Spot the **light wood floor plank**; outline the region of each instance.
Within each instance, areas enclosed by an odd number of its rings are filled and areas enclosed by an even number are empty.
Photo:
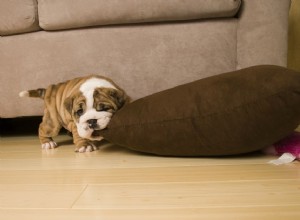
[[[286,206],[282,207],[272,206],[268,206],[264,207],[247,207],[225,208],[209,208],[187,209],[155,209],[157,210],[149,209],[139,209],[135,210],[129,209],[96,209],[98,210],[90,209],[37,209],[16,209],[0,210],[0,219],[11,220],[27,219],[36,220],[79,220],[83,219],[94,220],[151,220],[197,220],[201,219],[210,220],[218,220],[222,219],[229,220],[276,220],[299,219],[296,217],[300,217],[300,206]]]
[[[100,207],[110,209],[125,209],[176,208],[198,208],[221,207],[237,207],[260,206],[267,206],[271,204],[276,206],[291,205],[300,205],[300,181],[285,181],[243,182],[221,182],[199,183],[163,183],[159,184],[155,183],[143,184],[113,184],[89,185],[73,208],[95,208]]]
[[[258,156],[257,158],[253,157],[227,158],[167,158],[163,157],[147,156],[132,154],[127,155],[121,152],[114,154],[98,153],[94,152],[85,154],[81,154],[70,152],[70,154],[76,154],[63,157],[52,159],[52,156],[40,156],[40,158],[30,159],[31,158],[9,159],[6,155],[2,155],[1,162],[3,166],[0,167],[0,170],[36,170],[37,167],[42,170],[67,169],[91,169],[114,168],[138,168],[145,167],[143,168],[152,167],[179,167],[198,166],[203,167],[215,165],[223,166],[241,164],[251,164],[255,165],[260,164],[266,164],[275,157],[268,157],[266,156],[262,157]]]
[[[34,170],[0,170],[0,184],[16,184],[20,183],[27,184],[85,184],[120,183],[124,183],[171,182],[200,182],[223,181],[229,180],[232,181],[242,181],[271,180],[282,180],[280,179],[298,180],[300,174],[296,171],[300,169],[300,164],[294,164],[287,166],[256,165],[224,166],[215,166],[199,167],[195,166],[189,167],[177,167],[175,170],[174,167],[135,168],[113,168],[89,169],[81,170],[83,169],[53,170],[42,170],[38,167]]]
[[[0,218],[7,220],[18,220],[22,219],[39,220],[80,220],[84,219],[93,220],[158,220],[218,220],[275,220],[283,220],[298,219],[300,215],[300,206],[285,206],[281,207],[273,206],[266,206],[264,207],[256,207],[212,208],[203,208],[185,209],[181,208],[175,209],[110,209],[36,209],[16,209],[0,210]]]
[[[20,184],[18,185],[0,185],[0,209],[7,208],[44,208],[71,208],[73,204],[83,191],[87,185],[70,185],[66,184],[62,185],[32,185]]]

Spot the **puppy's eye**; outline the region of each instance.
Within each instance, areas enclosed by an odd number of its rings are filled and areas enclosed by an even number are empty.
[[[102,111],[107,111],[111,109],[109,106],[104,106],[102,109]]]
[[[76,111],[77,116],[79,116],[83,115],[83,109],[80,109]]]
[[[98,111],[107,111],[111,109],[111,107],[103,104],[99,104],[96,109]]]

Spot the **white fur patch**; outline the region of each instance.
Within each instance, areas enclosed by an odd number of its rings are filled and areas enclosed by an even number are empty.
[[[80,122],[76,124],[77,126],[78,133],[80,137],[88,139],[92,139],[91,137],[94,129],[90,129],[88,124],[87,121],[91,119],[97,119],[98,129],[100,130],[105,128],[108,124],[112,116],[112,113],[107,112],[103,111],[99,112],[94,108],[93,107],[94,101],[94,97],[93,97],[95,89],[98,88],[110,88],[117,89],[113,84],[108,81],[104,79],[96,78],[93,78],[89,79],[80,86],[80,90],[85,97],[86,99],[86,112],[80,117],[79,121]],[[99,139],[103,139],[100,136]]]
[[[41,145],[42,149],[53,149],[57,147],[57,143],[53,141],[48,141],[50,142],[47,142]]]
[[[93,107],[93,97],[94,91],[95,89],[100,87],[111,88],[116,89],[114,85],[108,81],[104,79],[96,78],[92,78],[90,79],[89,79],[80,86],[80,91],[82,92],[86,99],[87,110],[92,109]]]
[[[19,93],[19,96],[22,97],[29,97],[29,92],[27,91],[23,91]]]

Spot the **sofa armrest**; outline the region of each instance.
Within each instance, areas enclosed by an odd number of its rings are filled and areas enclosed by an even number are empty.
[[[263,64],[270,64],[283,66],[287,66],[287,50],[288,28],[288,16],[290,4],[290,0],[244,0],[239,15],[239,19],[237,33],[237,69],[239,69],[254,65]]]

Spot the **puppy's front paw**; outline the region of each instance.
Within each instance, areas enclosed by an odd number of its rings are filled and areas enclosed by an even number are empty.
[[[41,145],[42,149],[53,149],[57,147],[58,146],[56,142],[52,141],[50,141],[45,143],[44,143]]]
[[[86,152],[91,152],[99,149],[98,148],[96,145],[89,143],[88,142],[87,146],[85,146],[77,147],[75,150],[75,152],[83,153]]]

